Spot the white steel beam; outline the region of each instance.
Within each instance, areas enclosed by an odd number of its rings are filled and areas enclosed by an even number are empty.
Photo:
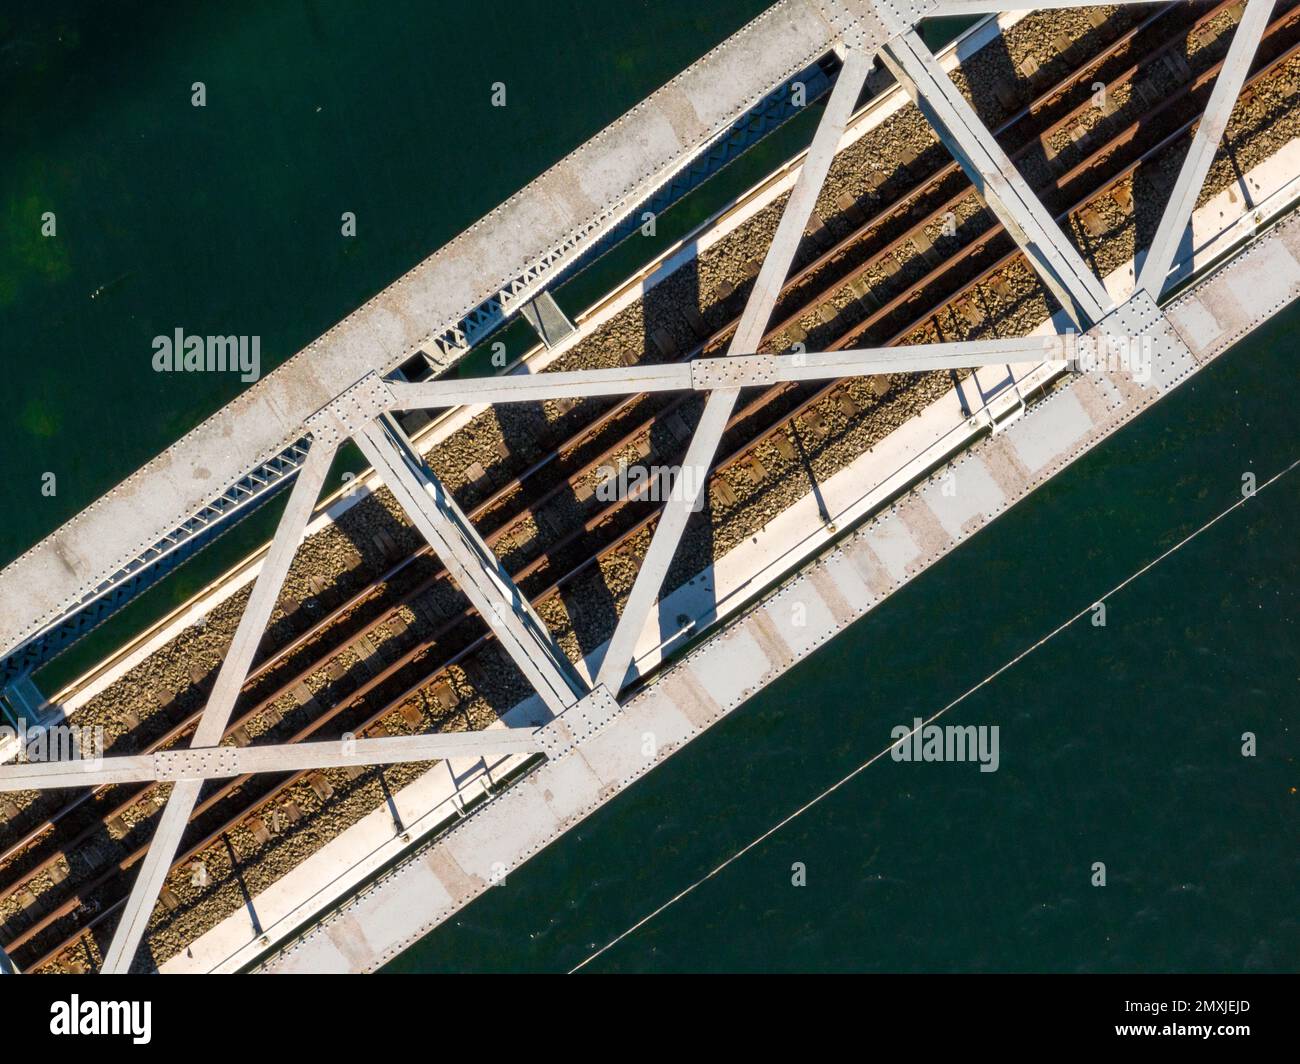
[[[1274,6],[1274,0],[1250,0],[1235,31],[1226,56],[1218,74],[1204,115],[1198,125],[1195,135],[1138,276],[1137,285],[1157,301],[1164,289],[1176,254],[1189,225],[1193,210],[1230,118]]]
[[[514,402],[532,402],[563,398],[579,398],[691,388],[691,376],[688,362],[662,365],[641,365],[609,369],[531,374],[517,373],[498,377],[409,383],[389,382],[396,410]]]
[[[641,394],[648,391],[707,390],[730,386],[760,385],[782,381],[827,379],[843,376],[993,365],[1017,360],[1017,356],[1067,359],[1063,335],[996,340],[942,343],[904,347],[801,354],[796,356],[738,355],[697,359],[667,367],[639,367],[596,370],[560,374],[516,375],[483,380],[484,392],[464,387],[470,382],[389,383],[397,409],[490,402],[495,404],[577,396]]]
[[[479,731],[437,733],[362,739],[245,747],[223,746],[185,749],[75,761],[25,763],[6,766],[0,774],[0,791],[10,791],[222,778],[258,773],[419,762],[471,756],[505,756],[543,751],[543,744],[534,728],[490,728]]]
[[[461,589],[553,713],[558,714],[585,694],[570,663],[532,607],[449,493],[390,419],[386,417],[370,422],[354,436],[355,441],[421,534],[426,538]]]
[[[1081,329],[1100,321],[1113,303],[1102,284],[1075,249],[1000,146],[915,32],[910,30],[890,41],[879,54],[919,107],[977,189],[984,201],[1008,230],[1045,283]]]
[[[596,682],[617,696],[626,678],[641,632],[655,604],[691,513],[695,513],[707,488],[707,474],[740,392],[739,387],[726,387],[711,391],[682,465],[695,475],[680,478],[658,521],[648,549],[601,664]],[[730,345],[728,354],[749,353],[757,350],[854,107],[872,67],[871,55],[859,49],[849,48],[832,93]]]
[[[316,439],[299,471],[272,543],[255,582],[235,634],[192,739],[193,747],[212,747],[219,744],[272,613],[285,578],[299,546],[333,459],[334,448]],[[105,957],[102,971],[121,974],[129,970],[199,794],[203,780],[187,779],[174,785]]]
[[[903,372],[930,372],[936,370],[974,368],[1037,360],[1058,361],[1074,361],[1077,334],[1067,333],[995,340],[937,343],[877,349],[862,349],[779,357],[777,379],[781,381],[815,380]]]

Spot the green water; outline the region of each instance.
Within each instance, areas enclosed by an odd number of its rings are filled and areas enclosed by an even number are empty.
[[[244,388],[233,376],[153,374],[150,341],[159,332],[259,334],[269,370],[765,7],[764,1],[557,0],[493,8],[443,3],[75,2],[0,12],[0,362],[10,379],[10,416],[0,423],[0,560],[13,558]],[[880,762],[599,959],[594,969],[1293,968],[1297,965],[1295,801],[1297,473],[1263,494],[1113,600],[1105,630],[1080,623],[952,712],[951,721],[1001,725],[1001,770]],[[1294,314],[1254,339],[1071,470],[543,854],[395,964],[395,969],[568,969],[879,750],[891,726],[937,709],[1236,498],[1244,469],[1263,479],[1296,457]],[[199,587],[266,535],[270,512],[223,541],[52,669],[51,686]],[[657,238],[605,267],[610,279],[644,259],[807,142],[809,122],[797,122],[663,221]],[[559,296],[572,312],[600,287],[600,276]],[[1110,885],[1088,887],[1091,862],[1106,861]],[[1240,757],[1240,734],[1258,733],[1259,757]],[[492,82],[507,83],[508,107],[489,107]],[[357,213],[357,238],[340,237],[341,212]],[[807,864],[808,886],[789,886],[792,862]],[[57,214],[57,237],[39,236],[44,211]],[[189,105],[194,81],[206,83],[207,107]],[[44,472],[57,474],[57,495],[40,493]]]
[[[946,723],[1000,726],[1000,769],[983,775],[971,764],[876,763],[592,962],[591,971],[1038,971],[1293,970],[1300,966],[1297,686],[1300,676],[1300,475],[1298,468],[1109,600],[1105,628],[1081,620],[949,712]],[[1293,310],[1152,409],[557,842],[390,965],[388,971],[570,970],[889,744],[891,727],[934,713],[1240,498],[1243,471],[1262,482],[1300,457],[1294,398],[1300,379],[1300,311]],[[1242,734],[1257,735],[1257,757],[1242,757]],[[1107,885],[1091,886],[1093,862],[1105,862]],[[791,885],[793,863],[806,866],[807,886]]]

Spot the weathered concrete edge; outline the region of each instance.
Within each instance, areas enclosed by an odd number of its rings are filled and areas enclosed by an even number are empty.
[[[302,421],[369,371],[384,372],[415,354],[428,339],[450,327],[516,277],[567,247],[566,259],[576,257],[618,220],[620,210],[641,201],[770,91],[828,51],[840,36],[868,17],[867,5],[855,0],[782,0],[357,310],[113,489],[0,571],[0,656],[37,632],[246,474],[302,436]]]
[[[470,818],[425,847],[331,915],[319,921],[258,967],[265,972],[308,970],[295,964],[310,943],[311,971],[374,971],[488,889],[495,878],[482,870],[501,866],[507,874],[582,820],[952,550],[987,523],[935,544],[935,549],[901,575],[872,586],[868,605],[855,605],[834,594],[857,544],[881,521],[933,517],[921,495],[948,468],[965,463],[980,452],[997,457],[998,437],[976,445],[904,496],[898,503],[799,573],[776,593],[664,672],[625,706],[618,719],[636,727],[656,728],[660,742],[653,758],[603,749],[623,770],[615,782],[604,782],[580,751],[542,766]],[[1164,312],[1192,356],[1165,385],[1138,393],[1129,384],[1123,413],[1039,470],[988,519],[993,520],[1166,395],[1253,330],[1300,297],[1300,217],[1292,215],[1170,303]],[[759,646],[773,665],[722,701],[708,696],[705,658],[747,646]],[[838,600],[838,606],[818,622],[810,610],[808,634],[794,651],[773,630],[767,607],[780,596],[798,596],[807,587],[807,600]],[[1045,416],[1084,389],[1083,404],[1096,409],[1101,393],[1088,377],[1077,378],[1025,416]],[[369,940],[375,932],[352,913],[366,902],[385,905],[385,923],[407,925],[382,944]],[[501,841],[517,841],[522,825],[546,825],[542,832],[511,852]],[[665,722],[672,740],[662,742]]]

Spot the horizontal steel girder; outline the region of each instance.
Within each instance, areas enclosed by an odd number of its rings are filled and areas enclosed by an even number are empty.
[[[0,769],[0,792],[236,777],[246,774],[405,763],[467,757],[502,756],[542,752],[544,745],[533,728],[492,728],[480,731],[245,747],[225,746],[183,749],[81,760],[11,764]]]
[[[320,440],[314,440],[292,489],[274,539],[259,572],[207,702],[196,727],[191,745],[198,748],[219,744],[299,546],[330,467],[335,448]],[[200,781],[182,780],[173,787],[104,959],[103,972],[128,972],[199,794]]]
[[[656,391],[696,390],[891,373],[970,368],[1034,359],[1067,360],[1072,359],[1070,334],[782,355],[734,355],[659,366],[640,366],[575,372],[516,375],[481,380],[390,385],[396,409],[540,401],[567,398],[625,395]]]

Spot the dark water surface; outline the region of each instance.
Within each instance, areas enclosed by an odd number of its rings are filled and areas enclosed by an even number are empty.
[[[764,8],[766,0],[556,0],[494,7],[447,3],[70,1],[0,12],[0,363],[10,384],[9,416],[0,423],[0,562],[28,547],[246,387],[232,376],[154,374],[150,341],[157,333],[258,334],[269,370]],[[1294,969],[1297,965],[1297,550],[1300,478],[1297,471],[1111,600],[1106,629],[1080,622],[953,711],[948,722],[1001,725],[1001,769],[880,762],[600,958],[593,969]],[[400,959],[393,969],[569,969],[886,745],[890,727],[939,708],[1236,499],[1245,470],[1264,480],[1300,455],[1294,403],[1300,354],[1293,311],[1031,498]],[[67,676],[200,587],[269,532],[269,511],[222,542],[51,671]],[[807,142],[810,123],[796,123],[660,224],[659,241],[632,254],[644,259]],[[494,81],[507,83],[509,107],[488,106]],[[340,237],[341,212],[357,213],[358,237]],[[1242,732],[1258,734],[1259,756],[1240,757]],[[1089,886],[1092,862],[1106,862],[1109,886]],[[57,213],[58,237],[39,236],[45,210]],[[206,82],[207,108],[189,105],[193,82]],[[793,862],[807,864],[808,886],[790,886]],[[54,498],[40,494],[44,472],[58,476]]]

